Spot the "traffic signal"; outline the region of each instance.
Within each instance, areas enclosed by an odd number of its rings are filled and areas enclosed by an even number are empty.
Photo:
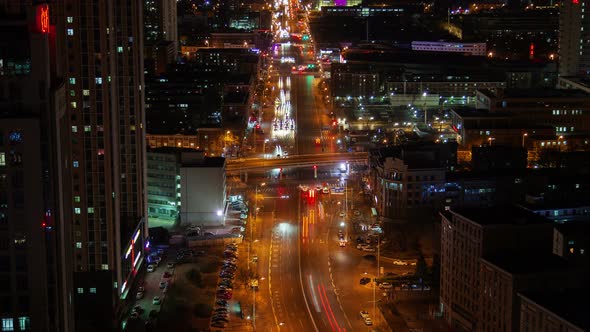
[[[309,36],[310,35],[303,35],[302,40],[306,41],[310,39]]]

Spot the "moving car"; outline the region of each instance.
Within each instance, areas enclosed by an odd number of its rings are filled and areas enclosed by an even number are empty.
[[[364,251],[370,252],[374,252],[376,251],[374,247],[368,246],[366,246],[361,249]]]
[[[360,283],[361,285],[365,285],[369,283],[372,280],[368,277],[364,277],[360,279]]]
[[[380,290],[381,289],[392,289],[393,287],[394,286],[390,283],[388,282],[384,282],[379,285]]]
[[[370,317],[366,317],[365,319],[364,317],[364,322],[366,326],[372,326],[373,324],[373,323]]]

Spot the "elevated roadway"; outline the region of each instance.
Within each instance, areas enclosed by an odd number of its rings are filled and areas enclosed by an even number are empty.
[[[350,153],[346,152],[344,153],[331,153],[295,155],[283,158],[270,159],[258,158],[251,158],[231,159],[226,161],[226,173],[231,173],[249,171],[262,171],[279,168],[286,168],[309,167],[314,165],[323,166],[345,162],[366,163],[368,160],[368,152],[356,152]]]

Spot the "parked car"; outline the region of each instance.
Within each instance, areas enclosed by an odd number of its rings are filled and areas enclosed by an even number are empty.
[[[155,270],[155,265],[151,264],[149,266],[148,264],[147,271],[148,272],[154,272]]]
[[[166,288],[167,286],[167,282],[165,281],[163,281],[159,283],[159,288],[162,289]]]
[[[360,283],[361,285],[365,285],[369,283],[371,280],[371,279],[367,277],[364,277],[360,279]]]
[[[138,300],[143,298],[144,294],[144,292],[140,291],[138,291],[136,295],[136,299]]]
[[[360,316],[363,320],[364,319],[369,317],[369,313],[368,312],[363,310],[364,311],[360,311]]]
[[[409,264],[408,263],[400,260],[394,260],[393,263],[395,265],[405,266]]]
[[[374,252],[376,251],[374,247],[368,246],[365,247],[361,249],[364,251],[370,252]]]
[[[155,296],[152,301],[152,304],[155,305],[160,305],[161,303],[160,297],[156,296]]]
[[[172,262],[168,263],[167,264],[167,268],[170,269],[174,268],[174,265],[176,265]]]
[[[360,210],[354,210],[354,212],[353,212],[355,216],[360,216],[361,215]]]
[[[364,317],[364,322],[366,326],[372,326],[373,324],[373,323],[370,317],[366,317],[365,319]]]

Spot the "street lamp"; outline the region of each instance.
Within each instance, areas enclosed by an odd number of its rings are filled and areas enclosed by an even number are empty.
[[[525,145],[525,137],[529,136],[527,135],[529,134],[525,132],[524,134],[523,132],[522,139],[522,146],[524,149]]]

